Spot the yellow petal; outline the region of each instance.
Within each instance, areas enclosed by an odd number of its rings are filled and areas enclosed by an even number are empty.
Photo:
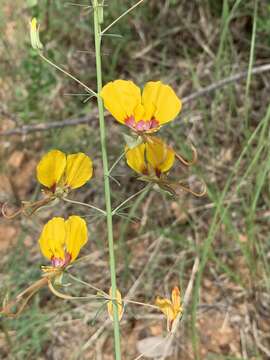
[[[123,306],[122,297],[120,292],[117,288],[116,291],[116,297],[118,308],[118,320],[120,321],[122,318],[124,309]],[[107,308],[110,319],[113,321],[113,301],[109,301],[107,305]],[[112,288],[110,288],[109,294],[112,299]]]
[[[58,150],[52,150],[46,154],[40,161],[37,166],[37,178],[40,183],[48,188],[51,188],[57,184],[60,180],[64,172],[66,165],[66,155],[62,152]]]
[[[65,184],[72,188],[73,189],[78,188],[82,186],[92,177],[93,171],[92,159],[83,153],[78,153],[76,154],[72,154],[67,156],[67,161],[65,173]]]
[[[153,138],[149,138],[149,140],[146,144],[146,159],[150,167],[156,171],[163,173],[165,173],[173,166],[175,159],[175,152],[169,147],[160,139],[156,137],[151,137]]]
[[[177,96],[174,91],[170,86],[166,85],[159,81],[155,82],[149,82],[145,85],[142,96],[142,102],[145,108],[145,112],[149,118],[153,117],[161,124],[163,124],[173,120],[178,114],[181,110],[182,105],[181,101]]]
[[[116,80],[108,83],[104,86],[100,94],[104,102],[105,107],[113,116],[117,120],[121,123],[125,123],[125,120],[132,115],[134,115],[134,111],[137,105],[141,104],[141,93],[140,88],[135,85],[132,81],[120,80]]]
[[[42,254],[50,260],[53,257],[64,260],[65,258],[64,248],[66,231],[65,230],[65,223],[63,218],[59,217],[55,217],[49,221],[44,227],[40,237],[39,242]]]
[[[166,318],[170,320],[174,320],[175,319],[175,315],[172,303],[171,302],[169,299],[157,297],[155,302],[156,306],[158,306],[161,311],[165,314]]]
[[[66,251],[71,255],[71,262],[75,260],[79,254],[80,250],[87,241],[88,239],[88,234],[86,222],[81,217],[73,215],[68,218],[65,223],[66,235],[65,243],[66,247]]]
[[[181,302],[180,291],[178,287],[174,287],[172,291],[172,302],[174,309],[176,313],[180,312],[181,308]]]
[[[141,174],[145,174],[146,170],[147,172],[147,167],[145,161],[145,144],[141,144],[137,146],[131,149],[130,150],[127,146],[125,154],[128,166],[138,173]]]

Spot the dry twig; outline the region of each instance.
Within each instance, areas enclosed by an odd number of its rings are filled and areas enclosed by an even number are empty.
[[[47,123],[43,123],[31,125],[27,125],[9,130],[0,132],[0,137],[16,135],[25,135],[29,133],[35,132],[46,131],[57,128],[62,128],[68,126],[74,126],[82,124],[88,124],[93,121],[97,119],[97,113],[92,112],[91,117],[89,115],[77,118],[72,118],[64,120]],[[208,95],[208,94],[221,88],[231,83],[236,82],[247,77],[249,71],[244,71],[236,74],[223,79],[182,98],[183,104],[186,104],[202,96]],[[251,71],[252,76],[253,75],[261,74],[265,72],[270,71],[270,64],[267,64],[255,67]]]

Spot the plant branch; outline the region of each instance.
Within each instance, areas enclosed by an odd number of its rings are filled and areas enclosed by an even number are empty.
[[[102,36],[113,26],[120,20],[130,12],[133,10],[145,0],[141,0],[139,1],[127,10],[111,23],[111,24],[101,31],[101,36]]]
[[[92,209],[97,211],[98,212],[99,212],[106,216],[106,211],[105,211],[90,204],[85,203],[69,199],[65,197],[62,199],[66,202],[73,204],[84,206]]]
[[[63,73],[79,84],[90,93],[94,96],[97,97],[97,93],[90,88],[74,76],[57,65],[50,60],[46,57],[40,52],[39,51],[39,56],[50,65],[56,69]]]
[[[112,215],[115,215],[119,209],[121,209],[124,205],[137,196],[145,191],[148,191],[151,186],[152,185],[149,185],[145,187],[129,197],[125,200],[112,211]]]

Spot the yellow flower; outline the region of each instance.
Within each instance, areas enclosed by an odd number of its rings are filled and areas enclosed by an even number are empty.
[[[59,150],[52,150],[43,157],[37,166],[37,180],[48,189],[50,193],[57,195],[62,195],[72,189],[78,188],[82,186],[92,177],[93,172],[92,159],[83,153],[79,153],[67,155]]]
[[[138,173],[142,175],[153,177],[159,177],[163,174],[168,172],[173,165],[175,160],[175,154],[173,150],[169,147],[160,139],[156,137],[151,137],[150,140],[135,147],[131,149],[126,146],[126,153],[125,153],[128,166]]]
[[[151,133],[156,131],[164,124],[173,120],[178,115],[181,110],[182,105],[181,101],[170,86],[164,84],[160,81],[153,81],[146,83],[146,84],[141,95],[141,89],[135,85],[132,81],[120,80],[115,80],[105,85],[100,94],[104,102],[105,107],[113,116],[118,122],[126,125],[139,134],[144,133]]]
[[[122,297],[120,292],[117,288],[116,291],[116,298],[118,309],[118,320],[120,321],[122,318],[124,310],[123,306]],[[107,305],[107,308],[110,319],[113,321],[113,301],[110,300]],[[110,288],[109,294],[112,299],[112,288]]]
[[[83,245],[84,246],[88,239],[88,234],[86,222],[81,217],[73,215],[69,217],[66,221],[60,217],[55,217],[48,222],[44,227],[40,237],[39,242],[42,254],[51,261],[52,268],[63,268],[76,259]]]
[[[176,321],[181,315],[183,311],[181,304],[181,300],[180,291],[178,287],[174,287],[172,291],[171,300],[170,299],[157,297],[155,303],[164,314],[166,316],[167,320],[167,325],[168,331],[171,331],[173,326],[174,321]]]

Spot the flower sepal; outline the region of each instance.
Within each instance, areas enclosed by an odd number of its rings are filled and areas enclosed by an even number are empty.
[[[69,284],[63,284],[63,271],[61,272],[55,276],[54,281],[54,285],[59,286],[69,286]]]

